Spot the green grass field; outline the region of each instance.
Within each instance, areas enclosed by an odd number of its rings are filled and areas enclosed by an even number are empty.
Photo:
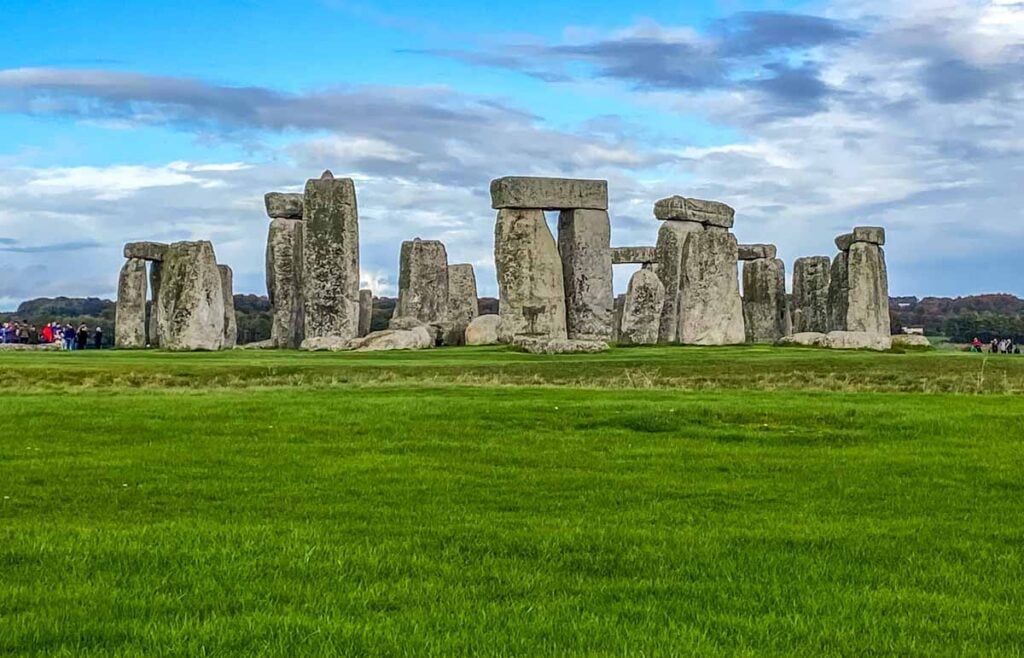
[[[1024,655],[1024,358],[947,353],[841,353],[798,348],[618,349],[602,355],[539,357],[491,347],[409,353],[329,354],[233,352],[220,354],[108,353],[0,354],[0,655],[594,655]]]

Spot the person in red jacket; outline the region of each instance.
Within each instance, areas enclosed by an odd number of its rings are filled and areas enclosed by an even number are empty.
[[[42,330],[42,334],[43,342],[48,344],[53,342],[53,332],[51,324],[47,323]]]

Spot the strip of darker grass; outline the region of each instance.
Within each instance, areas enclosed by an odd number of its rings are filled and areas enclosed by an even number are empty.
[[[1024,451],[1018,422],[1024,402],[1015,397],[737,392],[599,391],[564,388],[391,388],[168,391],[22,395],[4,398],[0,421],[9,431],[0,444],[0,653],[98,655],[299,654],[598,654],[646,653],[852,655],[876,653],[1019,655],[1024,638],[1018,615],[1024,603],[1024,523],[1019,512]]]

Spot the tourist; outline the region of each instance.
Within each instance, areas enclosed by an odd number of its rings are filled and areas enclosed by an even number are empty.
[[[85,350],[88,344],[89,332],[86,324],[84,322],[79,325],[76,334],[76,350]]]
[[[63,346],[63,350],[75,350],[75,330],[69,323],[65,323],[62,330]]]
[[[96,326],[94,334],[94,348],[98,350],[102,349],[103,330],[100,326]]]
[[[48,344],[53,342],[53,329],[52,324],[48,323],[43,327],[42,334],[42,342]]]

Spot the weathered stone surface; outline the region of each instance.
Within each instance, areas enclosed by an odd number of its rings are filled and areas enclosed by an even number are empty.
[[[862,242],[879,246],[885,246],[885,229],[882,227],[873,227],[863,226],[854,228],[852,234],[852,243]]]
[[[232,349],[248,350],[271,349],[277,348],[272,339],[268,339],[237,345]]]
[[[229,266],[221,264],[217,264],[221,279],[221,285],[224,308],[224,339],[222,347],[225,349],[232,349],[237,343],[237,337],[238,333],[236,313],[234,305],[233,284],[233,272]]]
[[[26,343],[0,343],[0,351],[59,351],[61,347],[60,343],[55,342],[51,343],[34,344]]]
[[[760,259],[775,259],[777,255],[777,249],[775,245],[769,244],[738,244],[738,258],[742,261],[750,261]]]
[[[828,297],[829,317],[828,330],[833,331],[845,331],[847,327],[847,312],[849,304],[848,253],[841,250],[833,259],[831,264],[829,290]]]
[[[504,209],[498,212],[495,231],[495,263],[499,293],[499,309],[502,319],[499,338],[504,342],[510,342],[513,336],[520,334],[540,335],[555,338],[567,337],[562,266],[557,247],[541,210]]]
[[[625,345],[652,345],[658,342],[660,322],[665,299],[665,288],[655,272],[649,269],[641,269],[633,274],[628,285],[622,312],[619,342]]]
[[[326,171],[323,177],[307,181],[304,194],[302,236],[302,283],[304,306],[305,335],[312,338],[331,336],[349,339],[354,338],[358,332],[359,240],[357,203],[354,182],[347,178],[336,179]]]
[[[300,345],[300,349],[306,351],[328,351],[333,352],[350,350],[353,339],[349,339],[337,336],[326,336],[322,337],[317,337],[305,338]]]
[[[470,346],[489,345],[493,345],[499,343],[499,326],[501,319],[499,315],[490,314],[479,316],[472,320],[467,327],[465,331],[465,344]]]
[[[785,267],[782,260],[777,258],[745,261],[743,268],[743,318],[747,343],[774,343],[789,333],[788,306],[785,285]]]
[[[886,266],[883,249],[874,244],[863,242],[854,242],[848,253],[848,300],[846,330],[854,332],[867,332],[890,336],[890,320],[888,302],[888,284]]]
[[[131,349],[144,348],[146,344],[146,314],[147,280],[146,261],[140,258],[131,258],[125,262],[120,272],[115,317],[115,347],[122,349]]]
[[[778,344],[783,345],[795,345],[815,347],[829,347],[829,342],[828,337],[825,333],[817,332],[800,332],[785,336],[779,339]]]
[[[609,349],[609,345],[604,341],[557,338],[517,335],[513,341],[513,347],[517,350],[533,354],[559,354],[604,352]]]
[[[841,252],[845,252],[849,250],[849,248],[853,241],[852,233],[847,233],[838,236],[834,239],[837,249]]]
[[[659,230],[656,249],[657,273],[665,288],[665,298],[659,330],[659,343],[672,343],[678,341],[679,297],[681,278],[681,263],[683,248],[689,235],[705,231],[704,227],[701,223],[686,221],[667,221],[662,224]]]
[[[656,247],[652,246],[634,246],[632,247],[615,247],[611,249],[612,264],[639,264],[643,265],[657,262]]]
[[[660,220],[690,221],[729,229],[733,226],[735,212],[733,208],[720,202],[688,198],[676,195],[656,201],[654,208],[655,217]]]
[[[626,294],[621,294],[615,297],[613,308],[613,322],[612,326],[613,330],[612,340],[616,343],[620,341],[621,335],[622,317],[625,304]]]
[[[566,210],[560,213],[558,223],[558,248],[562,263],[565,292],[566,321],[567,333],[569,338],[609,340],[611,336],[613,298],[612,281],[612,263],[610,247],[610,220],[606,210]]]
[[[302,299],[302,232],[303,224],[300,220],[277,218],[270,222],[267,241],[265,270],[268,295],[272,307],[271,330],[271,339],[276,347],[298,349],[304,337],[304,307]]]
[[[207,241],[188,241],[172,243],[166,252],[162,267],[159,301],[159,334],[162,348],[174,351],[207,350],[218,350],[223,346],[225,312],[221,278],[212,244]]]
[[[124,245],[123,254],[126,259],[142,259],[152,261],[162,261],[166,252],[168,245],[164,243],[145,241],[140,242],[129,242]]]
[[[412,316],[393,316],[389,321],[388,328],[394,330],[411,330],[418,327],[424,327],[428,324]]]
[[[423,325],[410,330],[401,330],[391,329],[373,332],[364,337],[351,341],[351,348],[356,352],[379,351],[430,348],[434,346],[434,340],[428,329]]]
[[[737,245],[735,237],[731,233],[708,232],[695,232],[687,239],[683,248],[679,300],[679,341],[684,344],[705,345],[723,345],[744,343],[745,337],[742,300],[740,296],[738,278]]]
[[[289,193],[271,192],[264,195],[267,215],[273,219],[288,219],[301,220],[303,216],[304,195],[300,193]]]
[[[162,273],[162,262],[152,260],[149,264],[149,275],[151,302],[149,308],[150,313],[147,323],[147,339],[150,347],[158,347],[160,343],[159,333],[160,329],[159,316],[159,302]]]
[[[372,321],[373,301],[373,294],[371,290],[362,288],[359,292],[359,321],[358,336],[363,337],[369,334]]]
[[[439,322],[447,316],[449,287],[447,256],[445,246],[438,240],[422,240],[418,238],[411,241],[404,241],[401,246],[399,280],[399,298],[394,312],[396,317],[414,317],[426,323]]]
[[[448,321],[451,326],[449,331],[445,333],[444,341],[445,345],[462,345],[465,341],[465,333],[468,326],[479,313],[476,281],[473,266],[469,264],[454,264],[448,266]]]
[[[829,329],[829,305],[830,261],[827,256],[798,258],[794,263],[792,304],[793,312],[793,330],[798,333],[811,332],[826,333]]]
[[[526,209],[559,210],[584,209],[608,210],[607,180],[595,180],[513,176],[495,179],[489,184],[493,209]]]
[[[883,351],[891,348],[891,339],[889,335],[882,335],[877,333],[854,331],[833,331],[828,333],[828,346],[833,349],[865,349]]]
[[[922,335],[899,334],[891,336],[891,342],[892,346],[919,348],[931,348],[932,346],[928,338]]]

